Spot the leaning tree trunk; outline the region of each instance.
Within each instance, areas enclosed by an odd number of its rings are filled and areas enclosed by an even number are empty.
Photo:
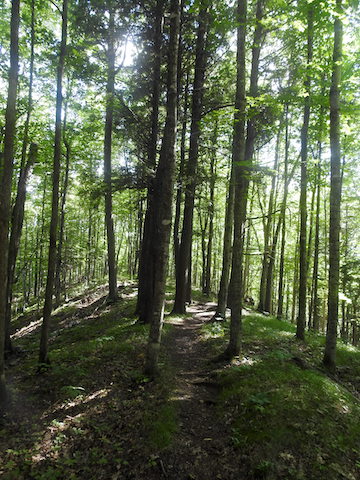
[[[330,138],[331,160],[330,216],[329,235],[329,272],[328,295],[328,314],[325,349],[323,361],[324,365],[331,371],[335,371],[336,365],[336,350],[338,319],[339,268],[340,264],[339,239],[340,233],[341,180],[341,157],[340,134],[340,92],[342,49],[342,40],[343,34],[341,17],[342,7],[342,0],[336,0],[337,14],[334,24],[334,42],[332,76],[332,80],[330,94]]]
[[[21,171],[18,183],[15,203],[12,211],[11,228],[11,232],[9,241],[8,262],[7,298],[5,328],[5,350],[7,355],[13,351],[10,334],[11,313],[12,293],[13,283],[14,285],[16,261],[19,249],[24,217],[24,209],[26,197],[26,190],[29,173],[36,160],[38,148],[37,144],[32,143],[29,150],[28,160]]]
[[[178,253],[176,267],[176,288],[173,312],[182,314],[186,312],[187,289],[191,282],[191,277],[189,273],[191,254],[193,227],[193,219],[195,196],[196,182],[197,184],[196,176],[200,135],[200,125],[203,103],[203,96],[207,58],[206,46],[206,42],[208,27],[208,13],[207,8],[203,3],[200,7],[198,32],[197,37],[194,80],[192,102],[192,113],[190,135],[189,156],[185,174],[186,181],[183,222],[180,247]]]
[[[249,167],[245,161],[246,155],[245,151],[246,147],[245,129],[246,109],[246,38],[247,4],[246,0],[238,0],[237,9],[237,18],[238,22],[237,35],[237,76],[233,133],[232,160],[234,172],[235,193],[234,198],[234,231],[233,250],[232,265],[232,283],[233,291],[236,292],[231,301],[231,312],[230,337],[228,345],[224,355],[229,358],[239,355],[241,346],[242,316],[243,290],[243,280],[242,276],[243,252],[249,179]]]
[[[307,72],[304,84],[307,95],[304,101],[304,110],[303,123],[301,131],[301,180],[300,203],[300,238],[299,261],[299,287],[298,298],[299,304],[296,334],[296,338],[300,340],[305,340],[307,285],[307,192],[307,168],[308,146],[308,133],[310,114],[310,85],[311,81],[310,68],[313,56],[314,17],[313,7],[310,3],[308,6],[307,33]]]
[[[150,323],[150,304],[153,292],[153,284],[152,286],[153,273],[150,269],[151,265],[149,258],[151,246],[151,232],[152,226],[154,178],[150,177],[147,195],[147,206],[145,215],[144,226],[139,259],[138,280],[138,292],[136,312],[138,314],[140,323]],[[152,68],[151,117],[151,130],[148,148],[147,168],[152,172],[156,170],[157,145],[159,133],[159,105],[161,89],[161,58],[162,36],[162,30],[164,11],[164,0],[158,0],[155,9],[155,18],[153,44],[153,56],[154,60]]]
[[[8,249],[8,237],[11,209],[11,191],[13,170],[16,123],[16,109],[18,78],[19,60],[19,40],[20,0],[12,0],[10,35],[10,58],[9,81],[7,104],[5,116],[5,126],[4,145],[0,191],[0,410],[5,403],[7,395],[6,393],[5,372],[4,357],[5,335],[5,319],[7,299]]]
[[[63,0],[62,17],[62,32],[60,48],[59,61],[57,71],[56,119],[55,120],[55,136],[53,166],[52,191],[52,203],[50,227],[50,240],[48,258],[48,267],[44,306],[43,311],[43,321],[41,330],[39,360],[39,364],[49,364],[48,345],[49,327],[52,308],[52,302],[56,261],[59,200],[59,185],[60,179],[61,157],[62,125],[62,104],[63,100],[62,93],[62,86],[64,66],[66,53],[67,31],[68,5],[68,0]]]
[[[145,372],[154,377],[158,370],[158,361],[164,312],[166,278],[169,250],[172,218],[172,203],[175,168],[175,155],[177,120],[177,75],[178,53],[179,21],[179,0],[171,0],[169,49],[168,58],[167,98],[166,113],[166,119],[159,160],[154,185],[154,207],[151,237],[152,241],[149,260],[152,264],[153,277],[153,295],[151,305],[151,320],[145,365]]]
[[[29,81],[27,114],[24,127],[24,131],[21,154],[21,160],[20,173],[18,183],[16,200],[13,208],[11,224],[11,231],[9,243],[7,292],[7,299],[5,325],[5,350],[7,354],[13,352],[10,334],[11,313],[12,293],[17,256],[21,237],[24,214],[24,210],[26,195],[26,188],[28,176],[37,154],[37,145],[32,144],[29,151],[28,162],[26,159],[29,141],[29,130],[31,115],[33,108],[33,88],[34,66],[35,34],[35,0],[31,0],[31,23],[30,56]]]

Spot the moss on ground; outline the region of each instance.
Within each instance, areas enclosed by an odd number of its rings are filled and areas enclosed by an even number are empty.
[[[149,382],[142,372],[149,327],[137,323],[132,314],[135,306],[135,298],[131,288],[118,303],[110,306],[96,299],[96,290],[90,293],[95,296],[88,304],[71,303],[58,309],[53,317],[50,338],[50,368],[41,375],[36,374],[39,337],[39,326],[25,331],[23,335],[16,339],[16,343],[26,354],[7,370],[12,400],[10,412],[0,433],[0,477],[6,480],[41,480],[91,478],[111,478],[115,471],[119,478],[127,478],[136,457],[137,469],[149,469],[158,452],[170,443],[177,426],[176,412],[169,409],[167,399],[172,383],[173,373],[161,353],[162,374],[158,382]],[[18,327],[34,320],[25,316],[18,323]],[[164,325],[164,336],[172,326]],[[91,307],[91,301],[96,301],[96,307]],[[82,310],[84,306],[88,309],[84,314]]]
[[[232,366],[220,371],[218,376],[221,389],[219,396],[219,414],[231,424],[232,432],[231,440],[242,459],[249,479],[294,479],[357,479],[360,471],[360,406],[349,385],[340,378],[329,378],[322,369],[321,362],[324,341],[321,335],[309,334],[307,344],[297,342],[294,337],[294,326],[271,317],[254,314],[243,317],[243,354]],[[206,324],[202,335],[213,344],[214,352],[220,352],[224,347],[229,327],[227,322]],[[340,343],[337,358],[340,371],[351,366],[352,375],[358,375],[360,364],[359,350]]]

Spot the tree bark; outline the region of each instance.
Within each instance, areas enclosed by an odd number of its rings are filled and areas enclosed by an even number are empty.
[[[50,228],[50,240],[48,256],[48,264],[47,277],[43,315],[43,321],[41,329],[39,360],[40,365],[50,363],[48,352],[48,341],[53,292],[56,261],[59,200],[59,188],[61,161],[62,123],[62,105],[63,101],[62,92],[62,86],[64,66],[66,54],[68,7],[68,0],[63,0],[62,15],[62,29],[58,68],[57,69],[57,85],[56,104],[55,135],[52,182],[52,202]]]
[[[301,180],[300,203],[300,239],[299,262],[299,291],[298,296],[299,304],[296,333],[296,338],[303,341],[305,340],[306,315],[307,295],[307,168],[308,146],[308,133],[310,114],[310,93],[311,83],[310,66],[313,56],[314,17],[313,7],[310,3],[308,6],[307,19],[307,72],[304,84],[307,95],[304,101],[304,108],[303,123],[301,131]]]
[[[210,181],[209,204],[209,226],[206,259],[204,288],[203,293],[209,297],[211,290],[211,274],[212,254],[213,246],[214,228],[215,198],[215,193],[216,171],[215,165],[216,157],[216,146],[218,135],[218,125],[216,120],[215,124],[212,141],[212,150],[210,154]]]
[[[63,140],[65,147],[66,152],[65,155],[65,168],[63,185],[61,198],[60,213],[60,218],[59,233],[57,255],[55,278],[55,300],[57,307],[61,302],[62,287],[61,289],[61,275],[63,260],[63,242],[64,238],[65,216],[65,211],[66,201],[69,179],[69,172],[71,153],[71,149],[70,144],[67,138],[65,133],[66,129],[66,115],[65,113],[64,124],[64,131]]]
[[[178,49],[180,14],[178,0],[171,0],[170,9],[170,33],[168,59],[167,97],[166,112],[166,119],[160,154],[155,180],[154,197],[154,206],[152,228],[150,258],[153,274],[153,293],[151,305],[151,321],[145,363],[145,371],[148,375],[155,376],[158,371],[158,361],[164,312],[166,277],[171,229],[173,186],[174,186],[176,133],[177,125],[177,100],[178,96],[177,81]]]
[[[185,164],[186,146],[187,119],[188,107],[188,94],[189,84],[188,79],[189,75],[187,74],[184,95],[184,104],[183,108],[181,133],[180,148],[180,163],[178,180],[175,206],[174,231],[173,235],[174,241],[174,251],[175,265],[177,265],[180,242],[180,237],[179,232],[181,213],[181,207],[183,192],[183,180]]]
[[[270,238],[272,231],[274,206],[276,205],[275,194],[278,175],[279,163],[279,159],[280,139],[282,127],[282,119],[281,119],[277,136],[275,151],[275,155],[273,171],[274,171],[272,179],[267,214],[267,218],[265,223],[264,238],[264,249],[261,280],[258,310],[263,311],[270,312],[271,308],[271,300],[269,296],[271,296],[272,286],[273,265],[271,265],[272,261],[273,247],[270,243]]]
[[[196,176],[200,135],[200,123],[202,114],[205,73],[207,61],[206,41],[209,21],[207,8],[204,3],[200,5],[199,22],[197,37],[194,80],[192,102],[192,115],[190,133],[189,157],[185,173],[185,196],[183,222],[181,240],[176,267],[176,288],[173,312],[181,314],[186,313],[187,286],[191,285],[191,277],[189,274],[189,268],[191,256],[194,205],[196,184],[197,183]]]
[[[284,167],[284,194],[282,207],[281,212],[281,222],[282,234],[280,254],[279,272],[278,295],[277,318],[282,319],[283,317],[284,291],[284,279],[285,257],[286,231],[286,202],[288,186],[288,168],[289,146],[289,128],[288,109],[288,105],[286,105],[285,110],[285,144]]]
[[[0,410],[5,406],[7,397],[5,377],[4,353],[5,341],[5,320],[7,300],[8,262],[8,248],[9,244],[8,237],[11,209],[11,192],[13,169],[16,126],[16,108],[19,64],[19,42],[20,0],[12,0],[10,32],[10,65],[8,81],[8,93],[5,117],[5,130],[0,195]]]
[[[116,302],[118,298],[117,287],[117,274],[115,248],[115,241],[114,226],[112,208],[112,186],[111,182],[112,172],[112,136],[114,107],[115,85],[115,34],[114,13],[113,8],[110,4],[109,11],[108,42],[107,43],[107,74],[106,97],[106,108],[104,138],[104,172],[105,194],[105,217],[107,244],[107,256],[109,285],[108,302]]]
[[[320,300],[318,296],[318,282],[319,260],[320,238],[320,194],[321,190],[320,183],[321,174],[320,157],[319,158],[319,163],[317,167],[318,171],[317,178],[317,194],[316,203],[315,226],[314,251],[313,274],[312,309],[312,327],[316,333],[319,331],[320,323]]]
[[[138,293],[136,311],[139,317],[138,321],[141,323],[149,323],[151,319],[150,316],[151,309],[150,305],[153,292],[152,280],[154,275],[150,269],[152,265],[149,260],[151,245],[151,232],[152,226],[154,178],[153,177],[156,167],[157,146],[159,131],[159,109],[161,78],[161,60],[162,30],[164,10],[164,0],[158,0],[155,9],[155,19],[153,45],[153,56],[154,60],[152,73],[153,77],[151,99],[151,132],[148,150],[148,169],[151,173],[149,180],[147,196],[147,206],[145,214],[143,234],[141,245],[139,260],[138,281]]]
[[[229,342],[224,355],[229,358],[239,355],[241,347],[242,319],[243,289],[242,267],[243,261],[243,249],[246,217],[247,199],[250,167],[246,161],[246,142],[245,131],[246,109],[246,36],[247,14],[247,4],[246,0],[238,0],[237,7],[237,18],[238,22],[237,35],[237,76],[233,133],[232,160],[234,172],[235,193],[234,196],[234,226],[233,249],[232,264],[232,277],[233,291],[235,294],[231,300],[231,312],[230,335]]]
[[[326,368],[330,371],[335,371],[336,365],[336,352],[338,317],[339,269],[340,265],[339,239],[340,233],[341,180],[341,156],[340,133],[340,85],[341,79],[342,45],[343,31],[341,18],[342,8],[342,0],[336,0],[337,15],[334,22],[334,43],[332,73],[332,79],[330,93],[330,133],[331,167],[330,208],[329,243],[329,272],[328,295],[328,313],[326,337],[326,341],[323,362]]]
[[[20,242],[24,217],[24,209],[26,197],[26,190],[29,173],[36,160],[38,148],[37,144],[32,143],[29,152],[28,160],[21,171],[18,182],[16,200],[12,212],[11,231],[9,243],[8,262],[7,298],[5,329],[5,351],[7,355],[13,351],[10,334],[11,312],[12,294],[12,290],[15,278],[15,271],[16,263]]]
[[[18,182],[16,198],[12,213],[11,226],[11,231],[9,243],[8,266],[7,295],[7,299],[5,323],[5,351],[7,355],[13,351],[10,334],[11,313],[12,293],[17,257],[21,236],[23,223],[27,181],[30,170],[36,159],[37,153],[37,144],[31,144],[27,163],[26,158],[29,141],[29,130],[31,114],[33,109],[33,101],[32,97],[33,93],[34,54],[35,44],[35,0],[31,0],[31,24],[30,57],[29,81],[27,113],[24,128],[24,134],[22,143],[20,173]]]
[[[214,320],[218,320],[225,319],[229,285],[231,264],[232,260],[232,241],[233,231],[234,199],[234,180],[233,165],[231,168],[228,192],[226,206],[225,219],[223,243],[223,249],[222,270],[218,295],[216,313],[215,311]]]

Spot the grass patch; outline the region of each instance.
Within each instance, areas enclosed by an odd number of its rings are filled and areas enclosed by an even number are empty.
[[[223,371],[218,375],[222,390],[219,396],[219,412],[231,425],[232,430],[231,439],[233,446],[240,451],[250,479],[285,479],[290,480],[313,479],[356,479],[360,466],[359,460],[360,438],[360,403],[346,388],[324,374],[320,369],[323,337],[309,333],[307,346],[294,340],[294,326],[271,317],[254,314],[243,318],[243,355],[238,364]],[[223,323],[204,326],[203,334],[212,340],[216,349],[223,348],[228,332],[228,323]],[[345,367],[353,364],[358,369],[359,351],[340,342],[338,352],[338,365]],[[297,364],[294,358],[303,358],[304,364]]]
[[[167,402],[172,376],[162,355],[160,359],[162,372],[161,382],[149,382],[142,372],[149,326],[137,324],[133,314],[136,298],[131,295],[112,305],[98,304],[93,309],[85,297],[82,305],[87,306],[86,315],[78,315],[76,305],[61,307],[52,318],[49,348],[51,367],[41,375],[36,375],[39,335],[39,329],[31,329],[15,341],[28,353],[11,368],[12,381],[10,386],[14,408],[9,417],[15,416],[0,432],[0,475],[4,480],[21,479],[91,478],[98,473],[110,479],[116,471],[121,472],[120,478],[128,478],[135,461],[151,468],[147,463],[149,456],[168,445],[176,428],[176,414]],[[164,325],[164,337],[172,326]]]
[[[147,417],[145,421],[148,431],[148,440],[150,448],[157,450],[162,450],[170,445],[174,435],[178,429],[177,414],[175,404],[167,402],[159,407],[157,410]]]

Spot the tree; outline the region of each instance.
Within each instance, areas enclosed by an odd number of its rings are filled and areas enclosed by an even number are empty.
[[[246,140],[245,131],[246,109],[246,69],[245,65],[246,51],[246,38],[247,4],[246,0],[238,0],[237,7],[237,17],[238,21],[237,36],[237,77],[235,103],[235,110],[233,131],[232,162],[234,173],[234,228],[232,264],[232,274],[233,292],[236,294],[232,296],[231,307],[230,339],[225,354],[229,358],[239,355],[241,346],[242,320],[243,288],[242,268],[243,266],[243,252],[245,229],[248,187],[249,183],[249,166],[246,161]]]
[[[10,32],[10,62],[7,104],[5,118],[5,124],[4,145],[1,178],[0,199],[0,409],[4,405],[7,396],[6,391],[4,357],[5,335],[5,320],[7,300],[8,260],[8,237],[11,208],[11,191],[14,157],[14,153],[16,122],[16,107],[18,80],[19,58],[19,34],[20,12],[20,0],[12,0]]]
[[[309,3],[307,6],[307,67],[306,78],[304,84],[305,92],[303,123],[301,131],[301,181],[300,204],[300,217],[299,264],[299,307],[297,323],[296,337],[300,340],[304,340],[305,338],[307,295],[307,272],[308,268],[307,261],[307,167],[308,145],[308,134],[310,114],[310,86],[311,79],[310,68],[313,57],[314,16],[313,6]]]
[[[341,14],[342,16],[342,0],[336,0],[336,16],[334,22],[334,43],[333,52],[332,75],[330,94],[330,133],[331,167],[330,210],[329,241],[329,272],[328,295],[328,314],[325,350],[323,360],[324,366],[334,373],[336,366],[336,351],[338,320],[339,277],[340,259],[339,245],[340,229],[341,185],[341,154],[340,131],[340,90],[342,55],[342,48],[343,32]]]
[[[57,83],[56,106],[54,155],[53,160],[52,187],[52,200],[50,230],[50,239],[48,257],[47,279],[43,312],[43,320],[41,330],[39,357],[39,366],[50,363],[48,352],[48,341],[53,292],[56,263],[57,241],[58,214],[59,206],[59,189],[60,177],[62,133],[62,107],[63,101],[62,88],[63,76],[66,52],[68,21],[68,0],[63,0],[62,11],[62,25],[61,40],[57,71]]]
[[[166,118],[158,166],[156,171],[153,208],[152,241],[151,255],[149,259],[152,263],[152,270],[154,275],[153,288],[153,296],[151,304],[151,320],[145,365],[145,372],[152,376],[156,375],[158,368],[158,360],[164,311],[166,275],[172,218],[172,202],[175,168],[175,154],[177,119],[177,96],[178,92],[177,85],[178,50],[180,16],[178,0],[171,0],[170,7],[170,19],[171,19],[168,58],[167,97],[166,110]]]
[[[176,287],[175,300],[173,309],[174,313],[186,313],[186,296],[191,284],[191,278],[190,271],[194,205],[196,182],[196,173],[197,169],[200,134],[200,124],[202,113],[205,75],[207,60],[206,41],[208,30],[209,20],[207,8],[206,4],[201,2],[200,7],[196,49],[195,67],[193,89],[191,118],[190,137],[189,155],[185,173],[185,199],[181,240],[176,265]]]

